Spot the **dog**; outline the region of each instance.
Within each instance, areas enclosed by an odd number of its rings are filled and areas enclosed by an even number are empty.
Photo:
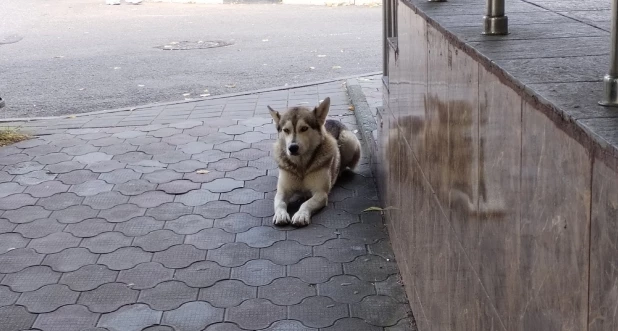
[[[316,212],[328,204],[328,195],[339,176],[345,169],[353,170],[358,163],[361,155],[361,145],[356,135],[352,132],[341,122],[334,120],[326,120],[330,105],[330,98],[326,98],[316,107],[312,110],[305,107],[292,107],[282,114],[268,106],[269,111],[278,132],[278,138],[273,147],[274,156],[279,168],[279,174],[276,194],[274,200],[274,211],[273,224],[278,225],[285,225],[290,223],[295,226],[304,226],[309,224],[311,216]],[[297,193],[309,197],[292,217],[288,214],[287,207],[290,200]]]

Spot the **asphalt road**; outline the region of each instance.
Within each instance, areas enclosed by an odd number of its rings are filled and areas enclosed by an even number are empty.
[[[50,116],[110,109],[244,91],[309,82],[381,70],[381,9],[377,7],[342,7],[275,5],[212,5],[153,3],[113,6],[105,5],[103,0],[2,0],[3,9],[0,15],[0,96],[6,100],[7,106],[0,110],[0,118]],[[187,50],[167,50],[156,47],[173,48],[181,46],[184,40],[189,47],[210,45],[209,41],[225,41],[230,46]]]

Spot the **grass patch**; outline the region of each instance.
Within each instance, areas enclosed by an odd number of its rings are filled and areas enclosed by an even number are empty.
[[[30,138],[31,137],[26,134],[22,133],[16,128],[12,128],[4,127],[5,128],[0,128],[0,147],[26,140]]]

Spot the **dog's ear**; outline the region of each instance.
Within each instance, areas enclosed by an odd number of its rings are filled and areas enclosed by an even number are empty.
[[[268,108],[270,114],[273,119],[278,131],[280,130],[280,122],[281,116],[279,112],[275,111],[272,107],[268,106],[266,107]]]
[[[326,117],[328,113],[330,105],[330,99],[331,98],[327,97],[319,104],[319,106],[314,109],[314,113],[320,125],[324,124],[326,120]]]

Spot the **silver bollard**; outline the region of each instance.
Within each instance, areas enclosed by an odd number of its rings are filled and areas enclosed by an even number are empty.
[[[508,35],[508,18],[505,14],[505,0],[487,0],[486,4],[486,14],[484,17],[484,35]]]
[[[618,56],[617,52],[618,42],[618,0],[612,0],[612,23],[610,45],[610,65],[608,74],[604,76],[604,93],[603,100],[598,103],[601,105],[611,107],[618,107]]]

